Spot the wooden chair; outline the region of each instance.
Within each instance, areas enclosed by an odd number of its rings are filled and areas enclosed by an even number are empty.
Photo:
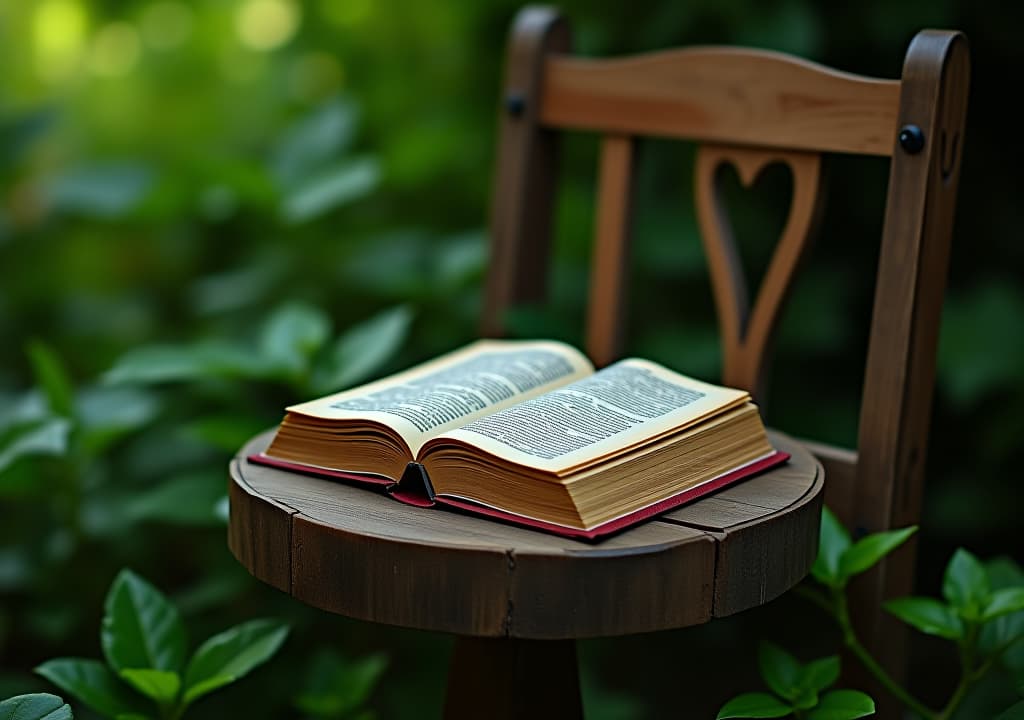
[[[909,45],[900,80],[886,80],[850,75],[777,52],[719,47],[694,47],[612,59],[571,56],[569,25],[555,10],[532,7],[519,12],[510,37],[501,113],[498,167],[493,199],[491,260],[482,330],[487,337],[504,335],[506,311],[514,305],[540,302],[546,293],[560,130],[580,130],[601,133],[596,222],[586,333],[588,354],[600,366],[618,357],[622,340],[636,138],[646,136],[696,141],[696,208],[715,295],[724,354],[723,382],[763,394],[774,329],[821,205],[820,180],[824,155],[834,153],[890,157],[889,185],[881,240],[856,452],[815,444],[810,446],[825,468],[826,502],[857,535],[917,523],[920,513],[937,340],[962,150],[969,68],[967,40],[959,32],[921,31]],[[735,243],[729,233],[715,177],[719,165],[733,164],[746,185],[773,162],[790,166],[794,194],[788,219],[754,304],[749,303]],[[852,588],[860,635],[886,666],[897,671],[903,661],[903,636],[878,609],[883,598],[910,593],[915,550],[911,542]]]

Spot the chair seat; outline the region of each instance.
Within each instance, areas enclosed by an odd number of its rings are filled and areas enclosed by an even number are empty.
[[[268,432],[251,439],[231,464],[229,544],[232,551],[254,576],[312,606],[358,619],[469,636],[562,639],[630,634],[698,624],[770,601],[799,581],[809,570],[816,555],[823,487],[821,466],[801,445],[782,434],[770,433],[776,447],[791,454],[789,463],[597,543],[567,539],[446,510],[413,508],[368,489],[252,464],[244,458],[265,448],[273,434]]]

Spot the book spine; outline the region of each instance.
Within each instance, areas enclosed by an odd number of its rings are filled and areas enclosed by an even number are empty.
[[[386,488],[386,492],[395,499],[407,504],[419,507],[431,507],[435,505],[435,494],[426,470],[422,464],[415,462],[409,462],[399,481]]]

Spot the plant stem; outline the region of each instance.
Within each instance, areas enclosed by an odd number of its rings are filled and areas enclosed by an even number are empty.
[[[945,707],[938,716],[939,720],[949,720],[953,715],[965,697],[969,688],[987,674],[996,661],[1012,642],[996,650],[989,658],[978,667],[974,668],[976,646],[980,627],[974,623],[970,623],[965,637],[960,646],[960,651],[962,674],[959,682],[953,694]]]
[[[832,617],[836,617],[834,609],[826,597],[801,583],[792,589],[793,593],[808,600],[822,609]]]
[[[971,683],[968,674],[962,674],[959,682],[953,694],[950,698],[945,708],[936,716],[938,720],[949,720],[965,696],[967,690]]]
[[[891,678],[885,670],[870,654],[857,638],[850,617],[844,588],[831,588],[831,595],[835,617],[841,628],[845,645],[860,661],[873,676],[890,692],[914,712],[927,720],[940,720],[940,716],[925,706]]]

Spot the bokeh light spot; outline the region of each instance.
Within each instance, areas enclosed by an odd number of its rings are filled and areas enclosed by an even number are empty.
[[[188,6],[181,2],[166,0],[151,4],[144,10],[141,19],[141,28],[143,36],[148,45],[159,50],[168,50],[179,46],[187,40],[192,30],[193,18],[192,10]]]
[[[85,9],[75,0],[46,0],[37,7],[33,16],[32,29],[36,69],[40,76],[48,80],[55,80],[67,75],[76,67],[86,34],[87,18]]]
[[[293,37],[298,28],[300,20],[300,11],[296,4],[287,0],[246,0],[240,7],[236,16],[236,29],[241,40],[248,47],[258,50],[271,50],[284,44]]]
[[[98,75],[111,76],[119,76],[127,74],[136,64],[140,51],[139,35],[134,26],[126,22],[109,23],[101,29],[95,39],[89,68]]]

